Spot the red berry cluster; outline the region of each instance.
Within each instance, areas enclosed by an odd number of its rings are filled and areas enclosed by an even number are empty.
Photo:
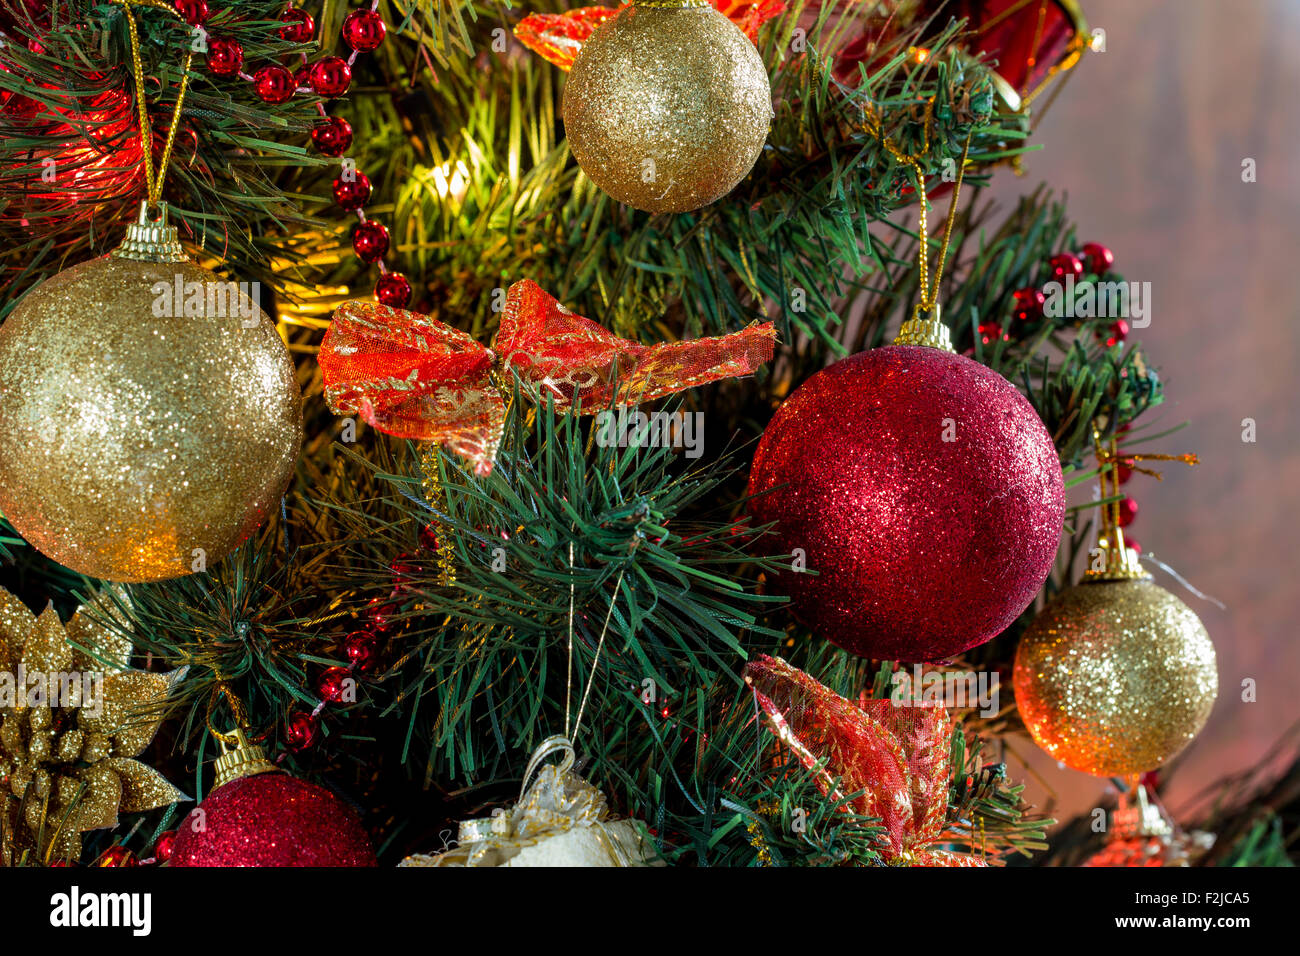
[[[1090,242],[1083,245],[1078,255],[1068,252],[1059,253],[1049,259],[1050,281],[1064,282],[1068,276],[1078,280],[1089,274],[1099,278],[1105,275],[1115,263],[1113,253],[1102,244]],[[1012,320],[1022,323],[1033,323],[1042,319],[1046,296],[1040,288],[1026,287],[1013,292]],[[996,321],[988,321],[980,324],[978,331],[983,344],[988,344],[998,339],[1009,340],[1010,336],[1004,332],[1002,324]],[[1108,347],[1124,340],[1129,332],[1129,324],[1120,318],[1110,325],[1109,335],[1104,337]]]
[[[243,71],[244,55],[240,42],[228,37],[207,37],[208,69],[217,77],[236,76],[252,84],[257,96],[268,104],[283,104],[299,92],[311,92],[325,100],[344,96],[350,88],[353,66],[359,53],[375,50],[384,40],[388,28],[377,10],[378,0],[372,0],[370,8],[354,10],[345,17],[341,30],[342,39],[352,51],[346,59],[331,55],[310,63],[306,52],[300,53],[301,65],[295,72],[280,64],[266,64],[251,75]],[[381,274],[373,291],[378,302],[401,309],[409,303],[412,293],[410,282],[400,273],[388,271],[383,261],[390,243],[388,230],[382,223],[367,219],[362,209],[371,196],[370,180],[350,163],[333,183],[334,198],[341,209],[355,213],[358,221],[350,233],[355,254],[366,263],[378,265]],[[322,101],[317,103],[320,120],[311,133],[313,143],[324,156],[342,157],[353,143],[353,131],[345,119],[329,116]],[[312,14],[290,3],[280,16],[279,36],[285,41],[303,45],[312,43],[316,27]],[[176,10],[191,24],[200,28],[210,13],[206,0],[175,0]]]

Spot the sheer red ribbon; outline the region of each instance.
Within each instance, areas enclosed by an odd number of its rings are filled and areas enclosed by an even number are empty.
[[[846,805],[854,812],[879,819],[885,833],[882,853],[890,863],[926,866],[986,866],[984,858],[931,847],[944,839],[948,802],[951,721],[943,707],[931,705],[902,706],[888,699],[852,703],[781,659],[762,655],[747,664],[744,674],[774,734],[794,751],[804,765],[819,772],[821,789],[835,800],[862,790],[866,792]]]
[[[541,398],[549,397],[557,408],[568,409],[580,396],[584,412],[593,413],[614,404],[636,404],[717,379],[751,374],[772,356],[776,334],[772,323],[757,324],[726,336],[647,346],[619,338],[592,321],[570,311],[534,283],[526,279],[510,286],[494,351],[475,342],[468,335],[427,316],[366,301],[350,301],[337,309],[318,354],[328,406],[337,414],[358,415],[371,426],[394,436],[439,443],[470,462],[478,475],[490,474],[504,428],[505,403],[491,373],[515,374]]]

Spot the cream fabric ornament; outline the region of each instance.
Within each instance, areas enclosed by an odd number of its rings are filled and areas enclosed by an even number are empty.
[[[667,865],[657,854],[645,824],[638,820],[611,819],[604,794],[572,770],[576,752],[567,737],[553,736],[543,742],[533,754],[526,769],[520,799],[511,810],[499,810],[489,817],[461,821],[457,847],[436,855],[415,855],[404,859],[400,867],[622,867]],[[542,765],[542,761],[556,753],[564,754],[559,765]]]

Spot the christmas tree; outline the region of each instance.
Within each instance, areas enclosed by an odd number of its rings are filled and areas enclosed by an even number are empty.
[[[1121,257],[1076,235],[1065,203],[1044,186],[999,213],[980,194],[1035,147],[1034,124],[1097,42],[1074,3],[664,0],[608,8],[389,0],[355,4],[250,0],[0,0],[0,662],[9,678],[0,743],[5,865],[802,865],[1287,864],[1295,801],[1281,782],[1231,778],[1206,820],[1172,820],[1152,776],[1194,740],[1218,692],[1212,641],[1173,580],[1154,580],[1124,532],[1135,511],[1127,476],[1195,460],[1144,416],[1164,399],[1157,357],[1142,351]],[[1032,807],[1004,744],[1026,735],[1117,803],[1104,831]]]

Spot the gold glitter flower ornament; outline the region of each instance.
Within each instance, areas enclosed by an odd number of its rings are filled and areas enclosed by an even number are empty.
[[[152,768],[136,759],[154,738],[162,719],[162,704],[186,669],[154,674],[128,668],[131,642],[88,614],[84,606],[65,626],[51,607],[36,616],[14,596],[0,588],[0,802],[0,865],[16,865],[33,854],[43,863],[61,859],[75,860],[80,854],[82,832],[117,825],[119,813],[140,812],[189,798]]]

